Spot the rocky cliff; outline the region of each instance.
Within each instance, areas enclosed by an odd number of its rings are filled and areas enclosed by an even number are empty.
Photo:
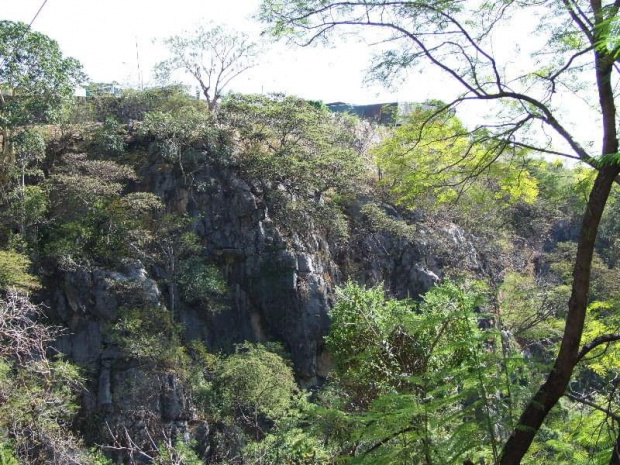
[[[483,273],[478,255],[467,234],[453,223],[431,224],[418,217],[403,218],[396,209],[367,198],[351,199],[345,209],[350,234],[347,240],[336,240],[320,229],[309,215],[300,231],[293,231],[279,223],[270,206],[270,189],[259,180],[245,178],[236,168],[216,163],[206,163],[192,173],[191,183],[179,167],[154,158],[142,168],[136,189],[153,192],[162,198],[169,212],[189,214],[193,229],[200,239],[201,255],[216,263],[225,276],[229,291],[223,306],[216,311],[171,294],[158,271],[135,259],[126,259],[118,269],[95,268],[55,271],[47,289],[53,289],[48,298],[49,309],[71,330],[55,344],[58,349],[87,370],[90,380],[83,402],[85,418],[96,418],[99,425],[122,425],[132,431],[139,431],[149,421],[157,421],[179,433],[201,436],[204,444],[209,443],[208,425],[192,423],[192,405],[182,383],[174,374],[146,369],[125,353],[110,335],[110,327],[117,321],[119,308],[129,302],[164,312],[173,304],[187,340],[200,340],[213,351],[231,351],[235,343],[277,341],[282,343],[290,355],[300,385],[308,387],[321,382],[330,368],[323,340],[329,328],[329,312],[337,285],[350,279],[370,285],[382,283],[393,296],[415,298],[424,293],[450,269],[468,270],[475,274]],[[381,221],[376,221],[369,212],[381,215]]]

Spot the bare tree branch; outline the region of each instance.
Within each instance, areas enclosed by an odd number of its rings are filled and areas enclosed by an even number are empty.
[[[199,28],[190,35],[182,37],[176,35],[163,41],[168,47],[171,57],[161,62],[156,65],[156,73],[161,80],[168,80],[173,72],[179,70],[191,75],[199,84],[210,110],[215,110],[225,90],[232,80],[255,65],[255,60],[258,53],[258,46],[243,33],[225,30],[220,25],[209,29]]]

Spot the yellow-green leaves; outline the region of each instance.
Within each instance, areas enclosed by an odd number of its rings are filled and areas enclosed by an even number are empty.
[[[28,257],[19,253],[11,251],[0,251],[0,290],[6,290],[13,287],[22,290],[32,290],[39,287],[39,283],[37,278],[28,272],[31,263]]]
[[[444,204],[460,201],[463,207],[475,211],[490,202],[510,205],[518,201],[532,203],[538,196],[538,182],[524,167],[525,153],[515,150],[505,141],[496,139],[487,131],[469,131],[452,112],[438,112],[439,105],[431,104],[420,106],[407,123],[398,128],[375,152],[376,160],[383,174],[383,182],[397,198],[398,203],[411,207],[425,207],[436,208]]]
[[[596,34],[596,41],[595,46],[599,52],[610,54],[613,58],[617,58],[620,54],[620,19],[614,13],[611,17],[606,18],[596,25],[595,30]]]
[[[508,330],[521,341],[546,340],[554,340],[560,337],[564,322],[558,317],[564,311],[570,292],[569,286],[545,284],[537,281],[534,276],[510,272],[504,276],[504,280],[499,289],[498,302],[502,326]]]
[[[246,343],[237,347],[238,351],[221,362],[217,372],[217,389],[222,401],[233,412],[239,414],[247,421],[251,419],[252,425],[257,427],[259,415],[263,415],[272,420],[283,417],[291,406],[294,394],[297,389],[292,369],[289,365],[281,356],[262,345]]]
[[[620,318],[615,315],[617,312],[617,306],[610,302],[605,302],[597,301],[589,305],[588,310],[588,316],[582,338],[582,343],[586,344],[594,340],[599,337],[620,332]],[[602,344],[590,352],[584,359],[585,366],[593,371],[600,376],[608,376],[613,373],[617,372],[617,367],[620,366],[620,346],[616,341],[608,344]]]

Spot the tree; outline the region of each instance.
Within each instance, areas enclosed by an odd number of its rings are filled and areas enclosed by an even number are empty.
[[[7,213],[8,219],[15,223],[22,238],[28,233],[36,238],[36,226],[41,220],[46,208],[46,194],[39,186],[26,184],[26,176],[34,177],[42,173],[36,168],[36,164],[44,159],[46,145],[43,137],[40,132],[30,129],[26,129],[15,135],[13,139],[14,167],[14,173],[12,177],[16,178],[17,186],[8,194],[9,206]]]
[[[323,197],[330,189],[344,193],[354,191],[362,176],[365,168],[354,127],[355,122],[350,124],[348,115],[334,115],[324,107],[320,108],[300,98],[278,94],[268,96],[235,94],[227,98],[223,107],[224,119],[238,131],[249,156],[248,169],[251,176],[282,186],[296,196]]]
[[[89,160],[85,154],[65,154],[46,181],[45,186],[50,193],[49,204],[49,220],[43,233],[42,250],[44,254],[70,266],[83,265],[94,262],[103,263],[110,263],[123,257],[136,256],[142,257],[144,248],[154,239],[150,225],[152,215],[163,207],[160,200],[155,194],[143,192],[122,193],[128,182],[136,179],[136,174],[130,167],[107,160]]]
[[[185,181],[191,183],[185,168],[185,164],[194,165],[204,160],[204,150],[199,150],[195,147],[201,145],[207,148],[212,148],[217,138],[218,132],[209,115],[198,109],[187,106],[171,112],[153,111],[146,114],[143,123],[138,130],[140,135],[152,137],[156,142],[156,146],[164,159],[177,165],[184,177]]]
[[[47,326],[39,321],[43,315],[41,309],[30,302],[27,294],[11,290],[0,298],[0,444],[11,440],[20,463],[93,463],[86,456],[80,440],[69,431],[68,427],[77,409],[76,401],[83,386],[77,367],[61,359],[53,360],[46,357],[48,346],[60,333],[57,328]]]
[[[524,369],[522,358],[502,349],[502,333],[492,328],[481,330],[479,322],[493,318],[490,307],[482,296],[486,293],[478,282],[456,284],[447,282],[427,292],[420,303],[387,299],[382,288],[365,289],[355,284],[349,284],[338,291],[338,297],[332,311],[332,325],[326,343],[335,364],[332,380],[342,392],[339,403],[329,406],[329,411],[318,411],[327,427],[324,433],[345,439],[342,449],[350,456],[347,463],[423,463],[429,465],[437,463],[457,463],[468,458],[480,463],[486,458],[497,459],[499,440],[512,422],[512,410],[522,398],[525,390],[518,385]],[[344,434],[332,434],[331,429],[341,430]]]
[[[26,291],[33,289],[37,289],[39,285],[38,279],[34,276],[28,273],[28,269],[31,265],[30,260],[24,255],[11,251],[0,250],[0,291],[7,291],[10,289],[16,289]]]
[[[399,204],[411,207],[434,209],[451,204],[458,204],[457,210],[461,212],[460,223],[467,226],[481,222],[489,224],[495,218],[500,221],[501,211],[518,202],[533,203],[538,193],[537,180],[526,170],[527,150],[512,150],[497,156],[497,144],[503,142],[494,140],[491,134],[485,141],[482,133],[475,137],[471,136],[463,123],[457,116],[450,114],[436,115],[436,110],[442,106],[443,102],[427,102],[419,106],[374,150],[377,163],[382,173],[382,183],[388,186]]]
[[[0,129],[2,133],[2,154],[9,157],[11,133],[14,128],[40,121],[51,120],[56,116],[64,101],[72,95],[76,85],[84,79],[80,64],[75,59],[63,57],[57,42],[43,34],[33,31],[24,23],[5,21],[0,21]]]
[[[592,166],[598,171],[590,193],[581,225],[577,254],[573,265],[573,280],[562,342],[553,368],[524,410],[517,425],[504,445],[500,460],[503,465],[520,463],[549,412],[564,394],[579,359],[581,341],[587,309],[591,264],[599,223],[612,187],[620,172],[614,89],[614,71],[619,54],[620,46],[613,38],[620,1],[574,0],[527,2],[513,0],[487,2],[434,0],[425,2],[374,0],[355,1],[295,0],[262,0],[261,18],[270,24],[275,34],[292,36],[308,44],[327,38],[336,30],[347,28],[371,28],[386,35],[380,38],[387,47],[370,69],[374,76],[388,81],[402,71],[424,64],[436,67],[462,88],[463,94],[437,110],[437,114],[449,112],[461,104],[475,102],[504,104],[496,119],[477,126],[471,132],[472,137],[492,135],[498,142],[497,155],[512,147],[520,147],[579,160]],[[537,31],[541,43],[530,63],[544,57],[545,61],[526,73],[514,66],[515,57],[512,50],[504,54],[493,46],[493,33],[497,33],[509,15],[528,12],[539,21]],[[560,110],[562,101],[571,95],[586,97],[589,88],[595,89],[594,104],[599,122],[599,143],[591,146],[579,142]],[[536,133],[543,135],[551,132],[561,143],[557,149],[550,137],[532,137]]]
[[[180,70],[192,76],[199,84],[210,110],[216,109],[223,92],[234,79],[244,72],[253,67],[258,51],[257,46],[246,34],[226,29],[221,26],[217,26],[209,28],[200,27],[190,34],[173,36],[163,40],[172,56],[156,65],[156,73],[161,80],[168,80],[173,72]]]
[[[253,428],[258,440],[263,432],[260,426],[261,420],[274,420],[285,415],[291,406],[296,389],[297,390],[292,369],[281,356],[260,345],[247,343],[238,347],[236,353],[224,359],[219,367],[217,374],[216,389],[221,400],[233,415],[239,417],[244,423]]]
[[[348,233],[346,223],[334,199],[340,196],[346,196],[363,189],[366,171],[364,160],[364,138],[358,120],[349,115],[333,114],[328,109],[296,97],[275,94],[270,96],[233,94],[227,97],[222,106],[220,117],[239,137],[241,170],[251,179],[259,179],[268,190],[267,195],[272,213],[281,219],[284,225],[296,232],[307,231],[308,217],[335,238],[345,238]]]

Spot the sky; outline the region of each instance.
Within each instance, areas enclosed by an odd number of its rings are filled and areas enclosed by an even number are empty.
[[[258,37],[264,26],[251,18],[257,13],[259,0],[105,0],[48,0],[33,24],[33,28],[57,40],[65,54],[78,59],[91,79],[98,82],[117,81],[123,85],[137,86],[142,82],[146,85],[156,84],[152,79],[152,66],[166,57],[165,49],[156,41],[210,22],[227,25]],[[283,43],[270,45],[267,52],[261,55],[258,65],[231,83],[232,90],[251,93],[282,92],[325,102],[342,101],[361,104],[405,100],[422,101],[432,96],[433,91],[446,87],[439,84],[437,73],[429,73],[411,81],[406,89],[388,90],[380,86],[368,86],[363,83],[364,71],[370,61],[371,51],[369,46],[350,41],[331,48],[303,48],[287,46]],[[0,0],[0,18],[29,23],[45,0]]]
[[[162,39],[209,23],[222,24],[259,38],[263,25],[252,18],[257,12],[261,0],[46,0],[0,0],[0,19],[30,23],[43,3],[43,7],[32,27],[56,40],[65,54],[80,60],[92,82],[116,82],[129,87],[157,85],[152,76],[153,65],[166,58],[166,51],[161,43]],[[338,101],[356,104],[381,103],[397,101],[420,102],[433,98],[447,101],[457,96],[461,89],[447,77],[430,67],[411,73],[400,87],[388,89],[378,85],[369,86],[364,83],[365,70],[369,63],[374,49],[370,46],[351,39],[326,48],[288,46],[284,43],[270,44],[256,66],[232,82],[229,90],[247,93],[262,93],[281,92],[327,103]],[[493,39],[493,50],[509,57],[523,55],[534,35],[531,31],[537,20],[517,15],[512,24],[504,27]],[[584,116],[589,110],[585,104],[576,100],[566,105],[571,96],[566,97],[564,114],[569,128],[582,135],[584,141],[589,140],[594,132],[591,119]],[[470,126],[488,117],[489,108],[487,103],[459,111],[459,116]],[[525,66],[509,60],[509,66]],[[186,83],[195,85],[188,76]]]

